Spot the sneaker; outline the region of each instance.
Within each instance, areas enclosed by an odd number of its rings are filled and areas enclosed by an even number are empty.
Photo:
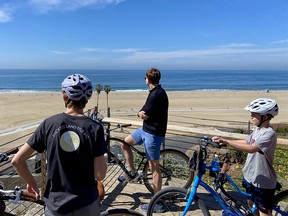
[[[140,177],[138,172],[137,171],[131,172],[133,171],[129,172],[130,176],[127,176],[126,174],[126,180],[127,178],[128,182],[137,182],[139,177]]]
[[[153,213],[162,213],[166,212],[166,210],[163,204],[161,203],[158,204],[157,202],[153,210]],[[149,203],[145,203],[147,204],[142,204],[140,207],[143,212],[147,213],[148,209]]]
[[[137,182],[138,178],[140,177],[137,171],[133,172],[129,172],[130,174],[130,176],[127,175],[123,176],[123,175],[118,177],[118,181],[122,183],[123,184],[126,182]]]

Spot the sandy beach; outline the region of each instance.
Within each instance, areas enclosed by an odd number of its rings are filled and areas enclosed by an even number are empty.
[[[167,92],[170,104],[169,109],[169,125],[188,127],[194,129],[218,129],[218,127],[247,129],[250,118],[249,112],[243,109],[248,103],[254,99],[261,97],[275,98],[280,108],[279,116],[272,120],[272,124],[288,124],[288,91],[272,91],[268,93],[264,91],[173,91]],[[1,104],[0,121],[0,142],[1,150],[4,151],[20,145],[27,141],[29,133],[32,133],[42,120],[52,115],[65,111],[64,103],[60,92],[38,93],[0,93]],[[108,105],[110,108],[110,117],[133,122],[137,121],[142,122],[135,115],[144,103],[149,91],[140,91],[138,92],[110,92],[108,95]],[[105,117],[107,117],[107,95],[103,90],[99,96],[99,112]],[[93,109],[97,103],[97,94],[94,93],[85,110]]]
[[[242,109],[252,100],[261,97],[268,97],[276,100],[280,108],[279,115],[271,123],[288,123],[288,91],[272,91],[268,93],[264,91],[178,91],[167,92],[170,104],[169,109],[169,124],[179,124],[184,123],[210,125],[227,125],[227,122],[249,122],[249,113]],[[45,118],[57,113],[65,111],[61,93],[51,92],[47,93],[0,93],[1,104],[0,121],[0,131],[9,129],[21,126],[34,124],[40,122]],[[108,106],[110,107],[111,117],[137,120],[136,113],[143,105],[149,91],[140,91],[138,92],[110,92],[108,95]],[[107,95],[104,91],[99,94],[99,110],[105,118],[107,115]],[[95,92],[87,105],[86,110],[91,109],[97,104],[97,95]]]

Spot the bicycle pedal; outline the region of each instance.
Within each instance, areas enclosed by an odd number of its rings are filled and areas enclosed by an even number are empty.
[[[125,177],[126,176],[120,176],[119,175],[118,180],[123,186],[126,186],[127,185],[127,181]]]
[[[127,181],[126,181],[121,184],[124,188],[128,183]]]

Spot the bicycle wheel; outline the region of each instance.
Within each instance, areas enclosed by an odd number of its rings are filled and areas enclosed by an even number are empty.
[[[114,156],[118,158],[119,160],[123,162],[125,159],[123,155],[122,148],[121,150],[121,145],[125,143],[124,140],[123,140],[116,138],[110,138],[110,142],[109,151],[114,154]],[[114,162],[116,162],[115,160]]]
[[[187,196],[188,189],[181,188],[175,187],[169,187],[164,189],[163,189],[155,194],[152,198],[149,204],[147,212],[147,216],[158,215],[172,216],[175,215],[182,215],[183,212],[187,203]],[[201,200],[196,196],[189,209],[187,213],[186,212],[186,216],[192,216],[190,215],[197,216],[210,216],[210,214],[203,201]],[[161,205],[162,213],[159,213],[159,205]]]
[[[130,209],[119,209],[115,208],[117,209],[111,209],[101,213],[101,216],[143,216],[145,215],[141,214],[138,212],[134,210]]]
[[[172,149],[164,149],[166,150],[161,150],[160,154],[160,158],[159,160],[162,177],[162,188],[170,186],[178,187],[187,188],[191,185],[194,177],[194,173],[190,170],[188,166],[189,158],[187,155],[180,151]],[[145,165],[143,170],[144,174],[144,183],[146,187],[152,194],[154,193],[152,181],[152,174],[151,172],[148,161]]]
[[[280,210],[285,212],[286,214],[286,216],[288,216],[288,190],[284,190],[286,191],[283,191],[279,193],[275,196],[274,200],[275,206],[274,204],[272,215],[277,216],[284,215],[277,212],[277,209],[281,209]]]

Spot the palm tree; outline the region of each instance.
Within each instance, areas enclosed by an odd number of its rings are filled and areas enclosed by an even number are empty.
[[[98,110],[98,106],[99,96],[103,88],[101,84],[97,84],[96,86],[97,98],[97,112]]]
[[[108,106],[108,95],[111,90],[111,89],[110,85],[106,85],[105,84],[104,89],[107,95],[107,114],[109,118],[110,116],[110,108]]]

